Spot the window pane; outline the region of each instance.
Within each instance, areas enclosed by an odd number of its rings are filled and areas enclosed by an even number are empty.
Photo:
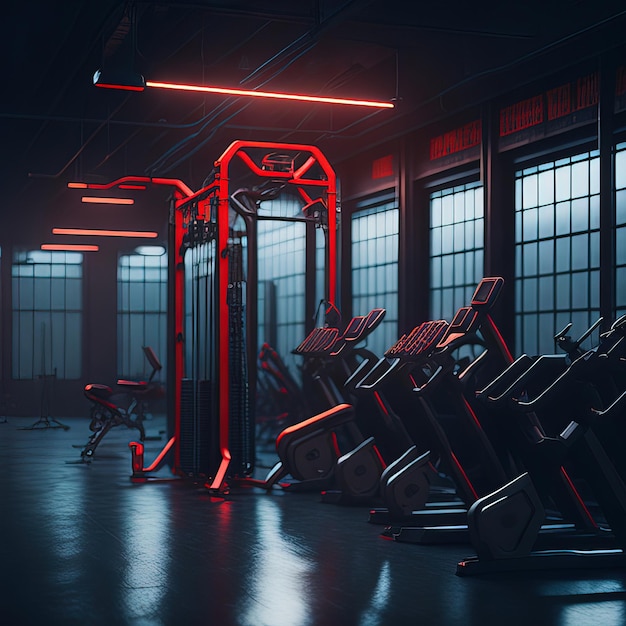
[[[550,169],[550,170],[541,172],[539,175],[539,188],[538,205],[541,206],[554,203],[554,170]]]
[[[615,276],[615,305],[614,318],[626,312],[626,143],[621,143],[616,147],[615,162],[615,184],[616,188],[615,207],[615,263],[616,267]],[[596,257],[595,241],[592,249],[594,261]]]
[[[358,201],[355,212],[351,215],[352,253],[352,308],[355,315],[368,313],[372,308],[381,307],[386,308],[386,314],[381,327],[368,340],[368,348],[380,356],[397,338],[398,304],[397,285],[398,281],[399,212],[394,192],[386,191]],[[437,224],[438,238],[431,244],[441,251],[446,245],[442,240],[442,223],[451,223],[455,213],[464,208],[454,204],[451,198],[440,198],[435,211],[431,216],[431,224]],[[362,246],[368,246],[368,254],[354,254]],[[440,266],[434,266],[431,270],[434,274],[440,271]],[[444,228],[449,231],[455,228],[451,225]]]
[[[516,312],[518,333],[516,349],[518,353],[553,352],[550,338],[561,329],[555,327],[566,319],[584,321],[585,328],[576,328],[575,332],[582,334],[590,319],[598,314],[599,292],[598,269],[599,265],[598,159],[595,153],[583,153],[573,157],[540,164],[539,192],[536,204],[530,201],[530,194],[516,200],[516,241],[520,243],[516,252]],[[516,171],[516,185],[524,190],[533,188],[536,176],[533,169]],[[554,184],[553,196],[550,188]]]
[[[82,363],[82,254],[61,252],[52,253],[40,250],[26,251],[16,250],[13,257],[12,276],[14,338],[12,368],[13,377],[17,379],[32,378],[45,374],[55,374],[60,379],[76,379],[81,377]]]
[[[166,356],[167,278],[167,256],[161,248],[161,254],[150,255],[137,253],[120,256],[118,260],[117,289],[117,374],[118,378],[140,379],[151,373],[142,348],[147,345],[154,350],[164,367],[159,373],[160,380],[164,380],[166,375]],[[196,294],[200,300],[206,299],[206,281],[203,276],[199,281]],[[206,265],[206,254],[194,251],[198,267]],[[186,290],[186,295],[190,294],[192,290]]]
[[[555,210],[553,204],[551,204],[540,207],[538,215],[539,222],[538,227],[538,234],[540,238],[551,237],[554,235],[554,230]]]
[[[554,270],[554,239],[539,241],[539,248],[538,252],[539,258],[539,274],[551,274]]]
[[[432,319],[451,319],[458,308],[466,304],[468,292],[472,293],[483,274],[483,256],[482,252],[484,236],[483,201],[482,188],[479,182],[445,189],[430,194],[430,268],[430,315]],[[448,203],[454,207],[453,223],[445,222],[442,226],[436,216],[439,207]]]
[[[275,314],[258,320],[257,328],[259,344],[270,342],[293,372],[297,372],[299,363],[290,352],[304,339],[305,316],[308,312],[305,308],[305,241],[306,231],[303,224],[272,221],[258,222],[258,278],[272,287],[265,291],[264,305]],[[296,215],[301,211],[298,199],[290,195],[280,196],[274,200],[267,200],[261,204],[273,215]],[[321,300],[324,296],[324,273],[325,267],[324,240],[321,236],[316,242],[317,249],[316,260],[316,292]],[[359,257],[365,257],[376,252],[367,248],[367,238],[363,237],[363,246],[351,251]],[[280,212],[278,206],[282,207]]]

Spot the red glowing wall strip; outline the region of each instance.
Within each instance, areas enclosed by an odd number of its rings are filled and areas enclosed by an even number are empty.
[[[56,251],[98,251],[100,246],[94,245],[69,244],[42,244],[41,247],[42,250]]]
[[[134,204],[134,199],[130,198],[101,197],[83,196],[81,199],[82,203],[99,204],[130,205]]]
[[[379,108],[394,109],[394,104],[389,102],[342,98],[327,97],[301,94],[295,94],[279,92],[270,92],[208,86],[193,85],[150,81],[146,81],[146,87],[206,93],[215,93],[225,95],[244,96],[320,103],[359,106],[374,108]]]
[[[141,238],[157,238],[159,233],[148,231],[131,231],[115,230],[93,229],[69,228],[53,228],[52,233],[56,235],[78,235],[91,236],[114,237]]]

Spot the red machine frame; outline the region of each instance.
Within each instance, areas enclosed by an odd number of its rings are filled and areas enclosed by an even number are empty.
[[[335,307],[337,292],[337,216],[336,179],[334,171],[327,159],[317,147],[311,145],[237,140],[233,142],[214,163],[214,175],[211,183],[195,192],[178,179],[137,176],[126,176],[106,184],[87,184],[85,188],[105,190],[136,184],[169,186],[173,188],[173,197],[170,210],[169,243],[174,249],[170,253],[170,278],[174,279],[173,336],[169,340],[174,347],[173,363],[174,367],[173,386],[167,392],[174,395],[174,434],[152,464],[144,468],[143,445],[135,442],[131,443],[133,478],[144,478],[160,466],[169,452],[173,451],[173,474],[180,474],[180,454],[181,382],[184,376],[184,342],[176,339],[184,336],[184,299],[185,279],[183,242],[189,217],[192,213],[200,217],[208,215],[210,199],[217,197],[217,249],[221,256],[218,268],[218,288],[219,326],[217,344],[219,371],[219,445],[221,457],[219,468],[206,484],[210,490],[224,491],[231,459],[229,440],[229,341],[227,292],[229,265],[228,255],[221,255],[226,248],[229,235],[230,169],[233,162],[242,162],[257,180],[280,180],[294,188],[307,206],[321,197],[325,205],[327,218],[325,299],[329,306]],[[278,169],[265,167],[253,154],[262,150],[272,153],[279,151],[296,154],[302,163],[295,167],[295,157],[290,167]]]

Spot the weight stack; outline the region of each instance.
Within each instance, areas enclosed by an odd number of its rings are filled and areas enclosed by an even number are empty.
[[[216,433],[216,416],[212,410],[212,385],[210,380],[182,379],[181,384],[180,443],[180,472],[191,478],[197,477],[204,480],[216,470],[219,463],[216,459],[219,451],[219,443]]]
[[[230,243],[229,248],[229,282],[227,296],[227,302],[229,309],[228,327],[229,331],[229,446],[232,457],[230,467],[231,475],[242,476],[251,474],[254,468],[255,452],[253,404],[250,400],[250,387],[248,377],[246,326],[246,283],[244,279],[243,256],[243,247],[241,243]]]
[[[248,376],[245,331],[244,307],[231,302],[230,306],[229,335],[229,402],[230,406],[229,427],[229,445],[232,456],[231,470],[234,475],[242,476],[251,474],[253,470],[255,457],[254,422],[253,406],[250,400],[250,390]]]

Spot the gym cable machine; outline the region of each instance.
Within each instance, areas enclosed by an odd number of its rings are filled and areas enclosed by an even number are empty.
[[[325,156],[316,146],[239,140],[232,143],[216,161],[202,188],[195,192],[177,178],[125,177],[104,185],[87,185],[93,189],[110,189],[131,183],[165,185],[174,189],[170,202],[168,234],[168,442],[149,466],[144,465],[144,444],[131,441],[133,481],[146,480],[167,461],[176,476],[203,483],[211,491],[223,493],[229,490],[229,479],[250,476],[254,470],[256,367],[258,349],[258,229],[260,221],[300,222],[305,225],[305,269],[306,275],[305,310],[314,310],[316,270],[324,269],[323,300],[331,311],[336,309],[337,277],[337,210],[335,173]],[[317,268],[320,243],[316,236],[316,228],[323,230],[324,268]],[[297,204],[297,215],[284,210]],[[274,201],[287,196],[288,202]]]

